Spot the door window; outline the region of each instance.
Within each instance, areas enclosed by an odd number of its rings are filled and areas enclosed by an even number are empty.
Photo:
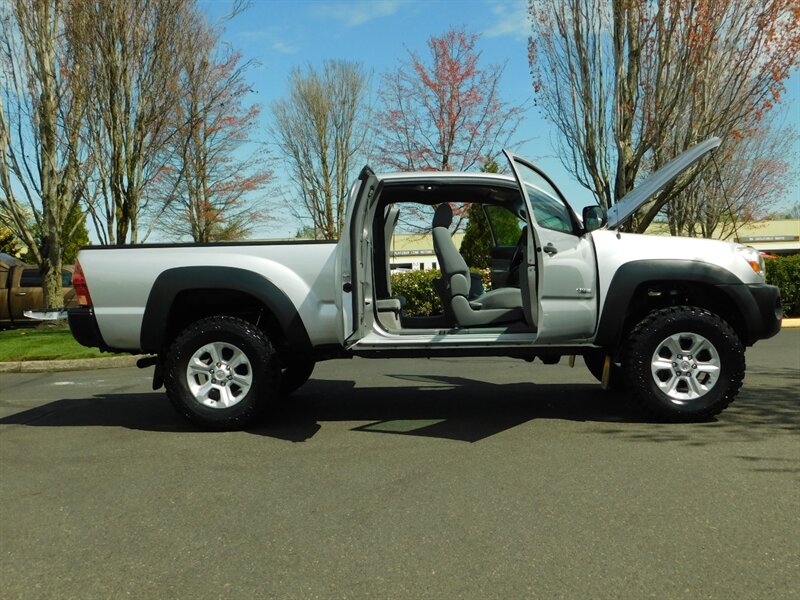
[[[539,173],[522,162],[516,162],[516,167],[525,186],[534,214],[537,225],[543,228],[568,233],[574,233],[574,225],[570,210],[560,198],[556,189]]]
[[[43,279],[39,269],[23,269],[23,270],[20,276],[20,287],[43,287]],[[72,273],[66,269],[62,271],[61,283],[62,287],[70,287],[72,284]]]
[[[42,287],[42,278],[41,274],[38,269],[23,269],[20,278],[20,287]]]

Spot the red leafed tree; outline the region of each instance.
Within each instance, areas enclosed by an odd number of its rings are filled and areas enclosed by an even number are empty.
[[[725,145],[719,153],[740,170],[742,154],[735,156],[730,151],[754,147],[738,141],[759,129],[762,120],[780,100],[784,82],[798,62],[800,46],[800,11],[796,0],[741,0],[733,3],[710,0],[568,0],[529,0],[532,28],[530,60],[538,106],[559,130],[559,153],[563,163],[597,198],[599,203],[609,207],[630,191],[641,176],[659,167],[685,149],[713,135],[723,137]],[[668,203],[681,202],[702,170],[702,165],[669,186],[639,212],[630,227],[642,232]],[[684,213],[677,204],[671,214]]]
[[[505,102],[500,98],[499,86],[504,69],[502,65],[480,66],[481,53],[474,49],[479,36],[459,29],[451,29],[441,36],[428,39],[429,59],[425,60],[415,52],[409,50],[409,58],[396,69],[384,75],[379,95],[381,109],[377,116],[376,147],[379,161],[391,168],[402,170],[454,170],[461,171],[479,168],[493,159],[512,138],[523,116],[523,107]]]
[[[214,53],[214,37],[205,36],[183,50],[182,94],[176,115],[180,128],[175,140],[173,161],[161,171],[158,188],[164,199],[161,218],[157,220],[158,227],[172,237],[189,238],[196,242],[240,239],[247,236],[254,226],[264,218],[263,201],[256,194],[271,180],[271,173],[262,167],[265,162],[262,151],[248,152],[249,135],[256,123],[260,110],[257,105],[247,105],[245,101],[250,90],[244,78],[246,63],[242,64],[240,54],[230,54],[217,59]]]

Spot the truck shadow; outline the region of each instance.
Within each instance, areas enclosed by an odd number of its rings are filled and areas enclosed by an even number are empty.
[[[673,442],[700,445],[732,440],[741,441],[762,439],[782,433],[797,434],[800,430],[800,399],[794,390],[761,386],[743,390],[735,404],[719,417],[706,423],[686,424],[655,423],[648,415],[626,403],[620,395],[606,393],[593,384],[545,384],[519,383],[499,385],[458,377],[395,374],[390,376],[413,385],[377,387],[357,387],[354,381],[313,380],[269,410],[260,421],[248,429],[247,433],[295,442],[310,440],[325,423],[353,422],[352,431],[358,432],[429,437],[475,443],[538,418],[593,423],[585,434],[609,435],[633,441]],[[149,431],[188,433],[201,431],[182,419],[172,408],[162,392],[135,394],[106,394],[87,399],[63,399],[0,419],[0,424],[51,427],[107,426]]]
[[[294,442],[306,441],[314,436],[325,422],[356,422],[353,431],[430,437],[475,442],[538,418],[619,423],[647,420],[645,416],[626,406],[594,385],[541,385],[526,383],[498,385],[457,377],[395,375],[397,379],[412,383],[396,387],[357,387],[354,381],[330,380],[312,380],[292,395],[276,403],[246,432]],[[185,433],[202,431],[188,423],[175,412],[162,392],[131,394],[104,394],[85,399],[65,399],[56,401],[0,419],[0,425],[23,425],[41,427],[79,427],[92,426],[121,427],[138,430]]]
[[[352,431],[398,435],[420,436],[469,442],[476,442],[536,419],[549,419],[619,423],[642,422],[648,419],[645,415],[591,384],[577,385],[520,383],[499,385],[458,377],[407,375],[399,374],[392,377],[417,384],[397,387],[356,387],[353,381],[310,381],[285,403],[275,408],[260,426],[251,429],[253,433],[297,441],[305,440],[324,422],[367,422],[352,427]]]

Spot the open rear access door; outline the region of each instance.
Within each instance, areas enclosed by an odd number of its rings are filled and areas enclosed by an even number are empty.
[[[372,318],[367,319],[366,303],[372,303],[371,261],[372,257],[372,245],[369,216],[380,185],[377,178],[369,166],[364,166],[351,192],[348,202],[345,225],[338,246],[336,268],[336,281],[340,287],[337,297],[337,307],[339,315],[339,341],[348,349],[370,331]]]

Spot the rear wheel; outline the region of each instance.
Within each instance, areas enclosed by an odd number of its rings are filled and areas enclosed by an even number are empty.
[[[623,365],[629,390],[633,396],[644,408],[662,418],[675,421],[693,421],[706,419],[724,410],[734,399],[742,385],[745,371],[744,349],[734,330],[718,316],[705,309],[687,306],[678,306],[653,311],[633,329],[629,338],[624,357]]]
[[[247,321],[227,316],[216,316],[199,320],[188,327],[173,342],[166,360],[164,382],[168,397],[177,410],[190,421],[205,428],[217,430],[241,429],[251,422],[278,393],[279,373],[274,349],[264,333]]]

